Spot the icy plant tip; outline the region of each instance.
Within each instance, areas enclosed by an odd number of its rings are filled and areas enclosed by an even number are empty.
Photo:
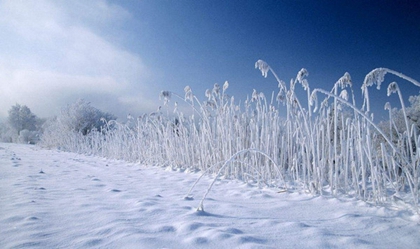
[[[212,91],[213,91],[214,94],[217,95],[220,93],[220,85],[217,83],[215,83]]]
[[[229,85],[228,81],[225,81],[224,85],[223,86],[223,92],[224,92],[228,89]]]
[[[379,90],[382,82],[384,81],[385,73],[386,75],[387,71],[385,68],[378,68],[373,70],[365,76],[365,79],[361,89],[363,89],[374,84],[378,85],[377,86],[378,91]]]
[[[192,102],[193,100],[192,90],[191,90],[190,86],[186,86],[184,89],[185,95],[185,101],[189,101],[188,100]]]
[[[391,106],[390,102],[386,102],[384,108],[384,110],[389,110],[390,111],[391,110]]]
[[[389,96],[393,93],[396,93],[398,90],[398,84],[395,82],[393,82],[389,84],[387,90],[387,96]]]
[[[205,95],[208,99],[209,101],[212,97],[212,91],[211,93],[210,89],[208,89],[205,91]]]
[[[171,97],[171,92],[169,91],[161,91],[160,98],[161,99],[165,100],[164,101],[164,105],[166,105],[169,101]]]
[[[281,102],[285,102],[284,101],[286,98],[285,92],[284,92],[282,88],[281,88],[277,95],[277,101]]]
[[[337,83],[342,89],[347,87],[347,86],[351,87],[352,85],[351,77],[349,73],[347,71],[338,81]]]
[[[266,78],[268,74],[268,72],[270,69],[269,65],[266,62],[262,60],[258,60],[255,64],[255,68],[257,68],[261,71],[262,75],[262,76]]]
[[[253,102],[258,100],[258,94],[256,90],[257,89],[253,89],[253,91],[251,101]]]
[[[298,82],[302,84],[305,89],[306,90],[308,86],[308,82],[305,80],[303,79],[309,75],[309,74],[307,70],[308,69],[302,68],[298,73],[296,79]]]

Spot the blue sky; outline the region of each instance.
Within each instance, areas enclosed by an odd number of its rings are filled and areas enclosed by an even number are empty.
[[[79,98],[84,98],[103,111],[114,113],[123,120],[128,113],[138,115],[156,110],[163,103],[159,99],[160,90],[168,90],[182,94],[185,86],[189,85],[197,96],[204,98],[204,91],[215,83],[223,84],[226,80],[231,84],[227,93],[242,101],[256,89],[268,95],[277,90],[277,84],[271,75],[265,80],[253,65],[259,59],[265,60],[277,73],[281,79],[287,82],[303,67],[309,71],[308,79],[311,87],[330,90],[335,82],[347,71],[352,76],[354,91],[361,97],[360,89],[365,75],[376,67],[386,67],[420,80],[420,4],[416,1],[302,1],[254,1],[242,0],[220,1],[151,0],[125,1],[51,1],[47,0],[31,1],[0,0],[0,88],[0,117],[7,117],[7,111],[15,103],[26,105],[38,116],[45,117],[57,114],[62,106],[74,102]],[[377,112],[377,119],[387,115],[382,112],[385,101],[396,102],[396,97],[386,98],[386,85],[396,79],[406,97],[419,94],[419,88],[397,78],[387,76],[381,91],[370,90],[373,111]]]

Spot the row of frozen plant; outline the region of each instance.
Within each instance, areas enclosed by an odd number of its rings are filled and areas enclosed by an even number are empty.
[[[85,127],[80,123],[77,129],[67,126],[69,115],[62,115],[49,122],[45,129],[41,145],[48,147],[57,147],[63,150],[131,161],[147,165],[158,165],[211,174],[256,183],[263,186],[305,190],[315,194],[345,194],[378,204],[398,200],[402,200],[418,209],[419,195],[419,154],[417,150],[420,144],[419,127],[415,119],[420,113],[415,106],[420,106],[420,97],[410,97],[413,106],[406,108],[396,81],[388,85],[388,95],[397,93],[401,101],[401,109],[392,109],[388,102],[385,107],[389,110],[389,122],[375,124],[370,112],[369,87],[373,85],[380,87],[387,73],[396,75],[407,81],[419,86],[418,82],[397,72],[383,68],[374,69],[366,77],[362,87],[364,99],[361,107],[356,107],[350,75],[346,73],[335,83],[330,91],[319,89],[310,89],[307,79],[308,72],[303,69],[287,84],[278,78],[274,71],[264,61],[258,60],[256,66],[266,78],[270,71],[277,80],[278,90],[269,98],[254,90],[250,98],[240,105],[226,93],[228,86],[227,82],[222,86],[215,84],[213,89],[205,92],[206,101],[200,101],[188,86],[184,88],[185,96],[180,96],[172,92],[162,91],[161,96],[166,107],[175,104],[173,112],[161,111],[129,119],[126,124],[104,118],[102,127]],[[178,110],[174,98],[179,98],[189,104],[190,110],[183,113]],[[295,93],[295,87],[303,87],[308,98],[301,101]]]

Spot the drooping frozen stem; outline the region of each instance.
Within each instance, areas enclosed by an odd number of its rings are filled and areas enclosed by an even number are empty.
[[[255,68],[257,68],[261,71],[262,75],[262,76],[266,78],[268,76],[268,72],[270,69],[269,65],[264,61],[262,60],[258,60],[255,64]]]

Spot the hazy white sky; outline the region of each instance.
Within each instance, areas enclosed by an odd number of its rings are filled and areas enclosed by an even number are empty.
[[[253,65],[259,58],[267,61],[283,81],[290,81],[302,67],[308,69],[310,86],[330,90],[336,81],[347,71],[351,74],[356,95],[361,96],[360,88],[365,75],[377,67],[388,67],[420,80],[420,2],[407,0],[395,1],[390,0],[378,1],[350,0],[333,1],[327,0],[310,1],[268,0],[175,0],[128,0],[124,1],[108,0],[0,0],[0,119],[5,118],[11,106],[17,103],[28,106],[37,116],[48,117],[57,114],[62,107],[83,98],[99,109],[112,113],[123,119],[129,114],[138,115],[156,110],[163,103],[159,99],[160,90],[168,90],[183,94],[184,86],[189,85],[198,97],[204,97],[205,89],[229,81],[228,95],[234,95],[238,102],[251,94],[253,89],[265,92],[267,97],[277,90],[277,84],[271,75],[265,80]],[[382,111],[386,99],[386,85],[394,80],[398,81],[405,97],[419,94],[419,89],[399,79],[387,77],[382,91],[371,90],[372,110]],[[397,96],[390,99],[398,107]]]
[[[107,111],[120,114],[122,106],[127,113],[141,109],[147,111],[156,107],[156,103],[150,103],[152,99],[158,99],[156,94],[153,98],[147,94],[148,84],[153,73],[137,54],[128,51],[117,44],[120,37],[112,38],[112,35],[118,36],[118,28],[130,21],[133,17],[130,12],[119,6],[102,1],[51,1],[43,0],[31,1],[7,0],[0,2],[0,57],[0,116],[6,116],[10,107],[16,103],[27,105],[38,116],[47,117],[58,113],[61,107],[80,98],[84,98]]]

